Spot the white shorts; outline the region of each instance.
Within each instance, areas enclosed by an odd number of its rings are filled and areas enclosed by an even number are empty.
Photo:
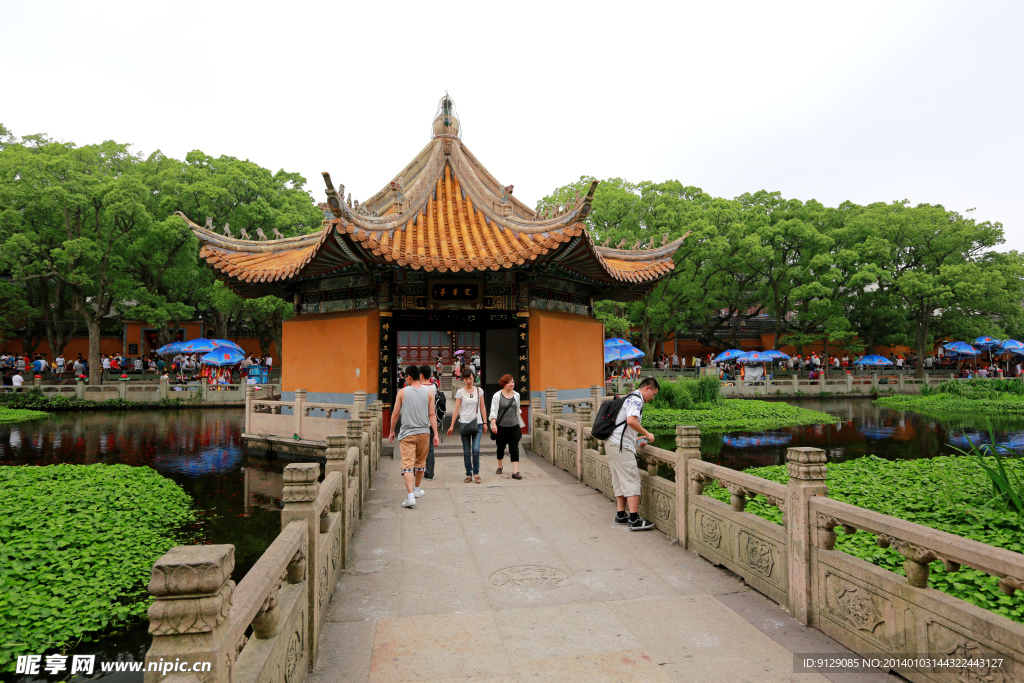
[[[618,442],[613,439],[609,439],[605,442],[605,450],[608,457],[610,467],[613,491],[615,496],[639,496],[641,492],[641,478],[634,451],[624,449],[620,451]]]

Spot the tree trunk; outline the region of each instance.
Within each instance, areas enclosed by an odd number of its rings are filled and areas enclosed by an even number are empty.
[[[159,325],[156,329],[157,342],[160,347],[164,346],[175,340],[173,330],[167,326],[159,327]]]
[[[98,317],[93,321],[86,318],[86,326],[88,331],[89,347],[88,353],[89,375],[89,383],[95,385],[101,384],[102,376],[102,367],[100,350],[101,346],[101,328]]]
[[[925,353],[929,332],[929,320],[927,314],[919,312],[917,316],[916,334],[915,338],[918,361],[915,367],[915,378],[923,378],[924,370],[924,362]]]
[[[275,361],[275,367],[280,367],[279,363],[283,354],[282,342],[283,336],[283,321],[277,321],[273,328],[273,339],[275,343],[278,357]]]

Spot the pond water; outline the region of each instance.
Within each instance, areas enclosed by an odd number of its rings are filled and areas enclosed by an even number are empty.
[[[296,460],[245,448],[241,441],[243,414],[238,408],[199,410],[61,413],[43,419],[0,426],[0,465],[25,465],[115,463],[151,467],[180,485],[196,502],[199,513],[195,531],[202,542],[235,544],[236,567],[232,578],[239,581],[280,531],[280,500],[283,484],[282,473],[285,465]],[[151,641],[145,622],[123,631],[77,647],[71,654],[97,654],[97,661],[142,661]],[[88,679],[122,683],[142,681],[142,674],[116,673]],[[18,683],[58,680],[54,677],[40,678],[22,676]]]
[[[858,399],[820,399],[791,401],[799,407],[829,413],[840,418],[840,423],[828,425],[807,425],[757,432],[730,432],[722,434],[701,434],[701,458],[739,470],[760,466],[784,464],[786,450],[797,445],[825,449],[829,462],[840,462],[871,454],[890,460],[925,458],[958,453],[955,448],[970,449],[969,439],[979,445],[990,441],[989,428],[990,422],[998,445],[1005,447],[1024,450],[1024,420],[989,420],[982,418],[941,419],[926,417],[913,412],[892,410],[874,405],[869,398]],[[658,436],[656,446],[668,449],[675,449],[674,435]]]
[[[242,410],[225,408],[199,410],[63,413],[28,422],[0,425],[0,465],[42,465],[58,463],[119,463],[150,467],[178,483],[195,500],[200,516],[194,532],[205,542],[235,544],[236,567],[233,578],[238,582],[279,532],[283,468],[294,459],[245,448],[241,443]],[[876,407],[867,399],[800,400],[799,406],[838,415],[840,424],[806,426],[760,432],[742,432],[702,435],[702,457],[737,469],[783,463],[788,446],[814,446],[826,450],[830,461],[842,461],[871,453],[889,459],[931,457],[952,452],[952,446],[967,447],[965,434],[974,438],[988,435],[984,420],[952,422]],[[97,654],[97,661],[141,661],[150,643],[146,622],[94,642],[80,645],[72,654]],[[1024,447],[1024,421],[998,424],[995,435],[1002,445]],[[142,674],[114,673],[90,678],[111,683],[142,682]],[[20,677],[18,683],[52,682],[55,678]],[[658,446],[675,449],[673,435],[659,438]]]

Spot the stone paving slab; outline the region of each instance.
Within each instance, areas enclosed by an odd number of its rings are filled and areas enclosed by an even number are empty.
[[[400,508],[404,493],[398,464],[383,458],[356,532],[352,554],[329,606],[317,664],[309,681],[710,681],[880,683],[903,679],[881,675],[831,676],[792,673],[792,652],[849,652],[818,631],[800,626],[775,604],[747,588],[737,577],[678,547],[658,531],[632,532],[613,522],[614,506],[603,496],[530,452],[522,458],[523,480],[512,480],[508,460],[503,475],[494,474],[493,446],[481,459],[482,484],[464,483],[462,457],[439,457],[435,477],[414,509]]]

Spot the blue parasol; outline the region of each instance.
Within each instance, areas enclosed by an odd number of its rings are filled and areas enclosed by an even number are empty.
[[[1011,339],[1001,340],[998,346],[999,352],[1014,352],[1019,353],[1024,352],[1024,343]]]
[[[223,366],[234,365],[241,362],[245,358],[244,354],[236,349],[229,347],[218,347],[200,358],[200,362],[208,365]]]
[[[999,340],[990,336],[982,336],[974,340],[973,345],[985,348],[996,346],[1000,344]]]
[[[712,361],[713,364],[734,360],[736,358],[743,355],[745,352],[738,349],[729,349],[717,355]]]
[[[212,340],[204,338],[199,338],[184,342],[180,350],[185,353],[208,353],[214,351],[219,345]]]
[[[211,341],[217,346],[233,348],[240,352],[244,354],[244,349],[238,344],[234,342],[229,340],[219,339],[213,339],[209,341]]]
[[[736,358],[736,362],[745,364],[762,363],[768,363],[772,361],[771,357],[766,356],[764,352],[756,351],[750,351]]]
[[[945,349],[952,351],[964,356],[975,356],[981,354],[978,350],[965,342],[952,342],[944,345]]]
[[[163,346],[153,351],[158,355],[168,355],[175,354],[180,352],[185,342],[181,341],[177,341]]]
[[[621,360],[628,360],[644,356],[644,353],[631,345],[626,346],[605,346],[604,351],[604,362],[609,363]]]
[[[612,347],[627,346],[632,347],[631,343],[624,339],[618,338],[611,338],[604,341],[604,345],[607,347]]]
[[[889,366],[893,365],[892,361],[880,355],[873,354],[871,355],[864,356],[855,360],[853,364],[856,366]]]
[[[790,356],[778,350],[772,349],[767,351],[763,352],[763,356],[764,355],[775,360],[786,360],[790,359]]]

